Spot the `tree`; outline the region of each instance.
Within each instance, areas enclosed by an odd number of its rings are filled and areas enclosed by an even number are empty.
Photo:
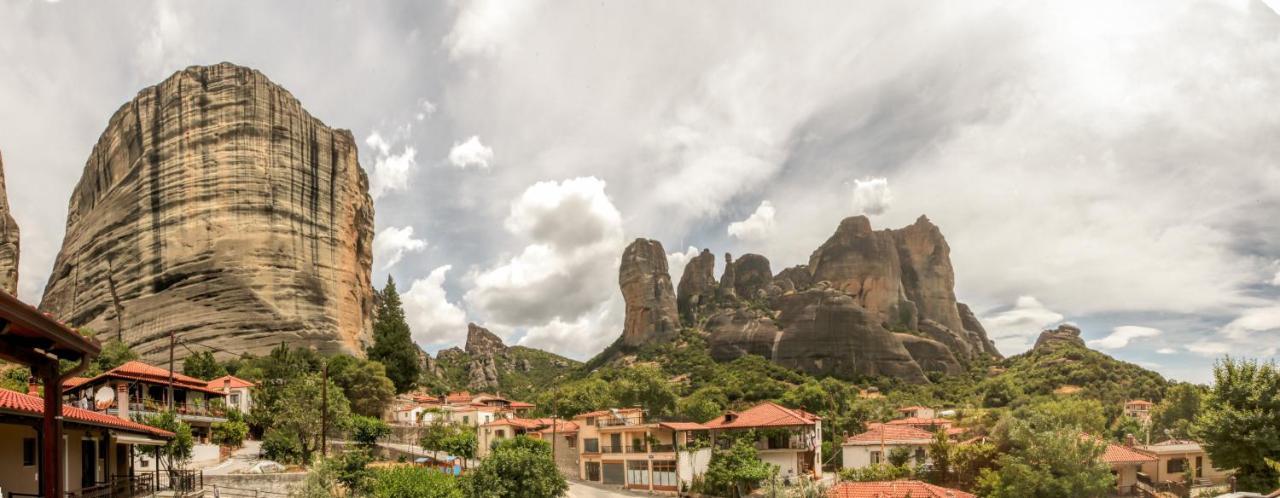
[[[910,460],[913,454],[911,449],[907,447],[902,447],[901,446],[891,448],[887,457],[889,465],[896,467],[905,467]]]
[[[720,415],[727,400],[722,390],[715,387],[704,387],[677,402],[676,409],[678,415],[685,419],[697,422],[706,422]]]
[[[728,449],[716,450],[713,454],[704,477],[707,486],[716,492],[733,497],[745,496],[762,482],[777,474],[778,468],[761,460],[749,436],[736,439]]]
[[[147,416],[142,423],[146,425],[175,433],[175,437],[167,441],[165,445],[145,447],[144,451],[150,454],[157,461],[157,468],[163,467],[167,470],[182,469],[191,459],[194,445],[194,441],[190,427],[183,421],[177,418],[173,412],[167,411]]]
[[[245,438],[247,437],[249,428],[243,417],[238,410],[230,409],[227,413],[227,421],[213,423],[211,429],[211,439],[216,444],[233,448],[238,448],[242,446]]]
[[[954,473],[953,469],[957,445],[950,441],[945,430],[936,432],[926,451],[932,463],[927,477],[930,482],[940,485],[948,485],[952,482]]]
[[[239,373],[245,378],[256,382],[258,386],[254,393],[254,402],[255,408],[249,415],[247,421],[258,433],[263,435],[274,426],[278,414],[284,410],[284,402],[285,388],[299,378],[320,372],[324,358],[314,351],[304,348],[289,349],[282,344],[278,347],[273,349],[269,355],[248,360],[242,366]]]
[[[464,475],[461,481],[464,496],[471,498],[549,498],[564,496],[568,489],[568,484],[553,460],[550,446],[547,442],[520,436],[500,441],[489,456],[473,471]]]
[[[308,374],[287,383],[281,394],[272,426],[267,432],[267,439],[292,438],[296,443],[296,455],[272,455],[273,458],[281,458],[297,462],[311,462],[312,454],[318,449],[321,442],[323,418],[327,418],[328,429],[333,432],[341,432],[350,422],[350,415],[348,403],[340,390],[330,379],[327,391],[327,411],[323,411],[322,389],[323,383],[320,376],[316,374]],[[271,448],[283,447],[281,440]],[[268,449],[264,441],[264,452]]]
[[[892,481],[906,478],[911,476],[911,470],[903,466],[894,466],[888,463],[881,463],[858,468],[851,468],[841,469],[839,473],[840,479],[845,481],[864,482]]]
[[[1022,407],[1015,411],[1015,418],[1026,421],[1032,430],[1041,431],[1048,431],[1062,429],[1069,429],[1094,435],[1102,435],[1106,427],[1106,417],[1101,403],[1095,399],[1072,398],[1056,399]]]
[[[476,431],[467,426],[455,427],[455,430],[441,441],[441,449],[450,455],[463,459],[464,467],[466,462],[475,458],[477,453],[478,445],[478,441]]]
[[[342,390],[349,402],[353,413],[369,417],[380,417],[390,405],[396,394],[395,385],[387,375],[385,367],[380,362],[364,360],[345,355],[338,355],[329,359],[329,376]]]
[[[1241,488],[1265,492],[1280,485],[1280,471],[1266,464],[1268,460],[1280,460],[1280,418],[1275,414],[1280,413],[1280,369],[1273,363],[1260,364],[1252,360],[1237,360],[1227,357],[1215,364],[1213,385],[1204,401],[1200,415],[1193,429],[1216,467],[1236,469],[1235,475]]]
[[[392,431],[390,426],[380,419],[366,416],[356,415],[351,418],[352,433],[351,438],[361,447],[365,449],[371,449],[377,445],[377,441],[390,435]]]
[[[570,382],[553,390],[545,390],[539,398],[539,407],[550,409],[553,405],[552,401],[554,398],[555,415],[560,418],[569,419],[578,414],[618,406],[610,391],[610,383],[598,377],[591,377],[586,379]]]
[[[381,468],[374,471],[374,476],[371,496],[375,498],[463,498],[462,492],[459,487],[458,480],[449,475],[435,470],[402,466],[396,467]]]
[[[383,363],[399,394],[413,389],[420,373],[418,349],[412,338],[394,281],[389,275],[387,284],[380,293],[381,299],[374,325],[374,343],[367,351],[368,359]]]
[[[367,496],[374,483],[375,475],[368,467],[369,463],[373,461],[372,455],[367,450],[358,449],[353,451],[348,451],[330,460],[334,467],[336,480],[346,488],[349,496]]]
[[[620,406],[642,406],[650,416],[659,417],[672,413],[675,409],[677,397],[668,379],[659,368],[649,365],[637,365],[616,372],[608,383],[614,398]]]
[[[984,471],[994,468],[999,452],[994,445],[984,442],[975,442],[956,446],[955,450],[953,472],[955,487],[966,490],[972,490],[976,486],[978,478]]]
[[[100,355],[92,361],[89,367],[80,375],[88,377],[92,377],[117,367],[127,362],[136,360],[140,357],[128,347],[128,345],[118,339],[113,338],[106,341],[103,345]]]
[[[1155,438],[1171,437],[1177,439],[1188,439],[1192,437],[1191,431],[1195,420],[1201,411],[1203,394],[1201,387],[1186,383],[1174,383],[1166,392],[1165,398],[1152,409],[1151,431]]]
[[[1001,376],[985,381],[979,389],[982,397],[984,407],[1002,407],[1006,406],[1014,400],[1022,396],[1023,392],[1022,388],[1015,383],[1009,376]]]
[[[193,353],[183,360],[182,374],[208,381],[220,377],[227,375],[226,369],[219,363],[211,352],[207,351]]]
[[[1022,421],[1014,420],[1011,424],[1009,446],[1011,450],[997,459],[996,470],[989,469],[983,470],[978,485],[980,495],[990,498],[1093,498],[1105,495],[1115,483],[1109,468],[1100,459],[1105,447],[1103,441],[1081,436],[1078,430],[1066,429],[1047,431],[1034,430]]]

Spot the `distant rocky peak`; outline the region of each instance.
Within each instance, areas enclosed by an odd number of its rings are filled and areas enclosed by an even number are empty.
[[[835,234],[836,236],[845,235],[857,235],[870,234],[873,230],[870,221],[865,215],[858,215],[845,218],[842,220],[837,229]]]
[[[473,323],[469,323],[465,349],[468,354],[475,355],[486,356],[496,354],[506,350],[507,348],[502,339],[488,330]]]
[[[1085,347],[1085,342],[1080,336],[1082,331],[1076,326],[1069,324],[1063,324],[1054,329],[1044,330],[1038,337],[1033,349],[1039,349],[1045,346],[1051,346],[1065,343]]]
[[[3,158],[0,155],[0,288],[12,295],[17,295],[19,252],[19,229],[10,211],[4,177]]]
[[[622,342],[628,346],[637,346],[654,341],[668,339],[675,336],[679,329],[679,318],[675,292],[669,272],[665,251],[661,243],[655,240],[638,238],[625,248],[619,267],[619,283],[626,307]]]

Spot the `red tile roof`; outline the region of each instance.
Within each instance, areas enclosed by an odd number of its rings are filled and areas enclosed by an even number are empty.
[[[139,434],[149,435],[164,438],[172,438],[174,433],[110,415],[64,405],[62,409],[62,415],[65,420],[94,426],[111,428]],[[43,417],[44,411],[43,399],[9,390],[0,388],[0,411],[12,412],[35,417]]]
[[[1107,444],[1106,448],[1101,458],[1105,463],[1113,465],[1118,464],[1137,464],[1157,461],[1156,457],[1142,453],[1131,448],[1115,444]]]
[[[467,391],[448,393],[445,398],[445,402],[449,404],[468,403],[472,400],[472,395]]]
[[[862,445],[879,444],[882,440],[886,443],[902,443],[906,442],[917,443],[931,441],[934,436],[928,432],[911,426],[889,425],[874,423],[869,425],[868,431],[846,438],[844,445]]]
[[[73,376],[75,377],[70,377],[64,380],[62,384],[64,389],[74,387],[82,384],[90,380],[89,378],[85,377]]]
[[[521,428],[528,430],[532,430],[550,424],[549,419],[545,424],[541,423],[539,419],[499,418],[486,424],[485,427],[510,426]]]
[[[519,401],[511,401],[509,404],[511,408],[533,408],[536,406],[530,403]]]
[[[812,425],[822,418],[798,409],[787,408],[772,402],[764,402],[744,411],[736,413],[730,412],[704,424],[710,429],[730,429],[768,427],[788,427]]]
[[[644,410],[640,408],[619,408],[621,409],[609,410],[599,410],[585,413],[574,416],[573,419],[587,418],[592,417],[600,417],[612,415],[613,413],[626,414],[642,412]]]
[[[558,420],[554,431],[558,434],[566,434],[578,432],[580,428],[579,424],[568,421]],[[544,434],[550,434],[553,432],[553,428],[548,425],[548,427],[538,431]]]
[[[911,406],[899,408],[897,411],[902,412],[906,412],[922,410],[927,410],[927,407],[920,406]]]
[[[257,386],[254,383],[231,375],[227,375],[210,381],[206,384],[207,389],[221,390],[229,380],[229,388],[249,388]]]
[[[888,422],[889,425],[929,426],[949,426],[953,423],[950,419],[935,418],[907,417],[907,418],[893,420]]]
[[[138,361],[130,361],[74,386],[67,386],[66,382],[63,386],[71,391],[105,378],[121,378],[129,380],[137,380],[161,384],[168,384],[170,377],[170,371]],[[173,377],[174,385],[185,389],[201,391],[210,394],[223,395],[222,391],[208,388],[206,381],[174,372]]]
[[[828,498],[973,498],[977,498],[973,494],[953,489],[938,486],[918,481],[905,481],[851,482],[842,482],[828,491]]]
[[[679,431],[708,430],[707,425],[689,422],[661,422],[658,426],[672,430]]]

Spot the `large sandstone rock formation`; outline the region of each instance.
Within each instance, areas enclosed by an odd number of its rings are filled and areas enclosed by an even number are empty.
[[[1039,349],[1043,347],[1055,345],[1061,343],[1073,344],[1080,347],[1086,347],[1084,340],[1080,337],[1081,331],[1078,327],[1068,324],[1062,324],[1055,329],[1051,329],[1042,331],[1034,345],[1033,349]]]
[[[3,157],[0,155],[0,288],[12,295],[17,295],[18,266],[20,253],[19,236],[19,228],[12,216],[7,198],[7,190],[4,177]]]
[[[279,343],[361,355],[372,325],[373,293],[370,281],[373,210],[366,174],[358,163],[356,142],[349,131],[332,129],[309,114],[291,94],[255,70],[226,64],[188,68],[141,92],[114,114],[93,150],[70,200],[65,237],[45,292],[42,307],[74,325],[91,328],[104,337],[119,337],[145,357],[167,356],[169,332],[184,342],[208,344],[226,351],[264,353]],[[188,348],[177,348],[177,357],[185,356]]]
[[[619,272],[619,281],[625,304],[625,319],[622,341],[624,345],[635,346],[672,337],[678,332],[680,322],[676,302],[676,296],[671,282],[665,250],[657,240],[637,239],[624,249]]]
[[[980,356],[1000,356],[969,308],[956,301],[949,248],[939,229],[924,217],[904,229],[873,231],[867,218],[861,216],[844,219],[833,235],[812,254],[808,264],[790,267],[771,277],[767,258],[749,253],[734,261],[727,253],[725,270],[718,285],[709,276],[715,260],[706,250],[687,266],[680,285],[681,317],[687,326],[703,326],[713,357],[724,362],[748,354],[761,355],[785,366],[820,375],[835,375],[847,378],[888,375],[910,382],[926,382],[929,372],[952,374],[963,372],[968,362]],[[633,319],[628,307],[628,324]]]

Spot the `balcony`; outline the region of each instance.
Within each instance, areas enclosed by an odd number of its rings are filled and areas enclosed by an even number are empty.
[[[620,417],[616,418],[612,417],[605,417],[597,420],[597,428],[603,428],[615,427],[636,426],[643,425],[644,423],[643,417]]]
[[[208,403],[201,404],[185,403],[175,404],[173,408],[179,419],[188,421],[221,422],[226,420],[226,409],[221,406],[212,406]],[[134,401],[129,404],[129,414],[141,414],[146,415],[164,412],[168,409],[167,404],[157,401],[147,400],[142,402]],[[113,415],[119,415],[119,408],[111,408],[106,411]]]
[[[605,454],[621,454],[625,452],[625,446],[609,446],[599,446],[600,453]]]
[[[649,452],[654,453],[669,453],[675,451],[675,445],[671,444],[654,444],[650,445]]]

